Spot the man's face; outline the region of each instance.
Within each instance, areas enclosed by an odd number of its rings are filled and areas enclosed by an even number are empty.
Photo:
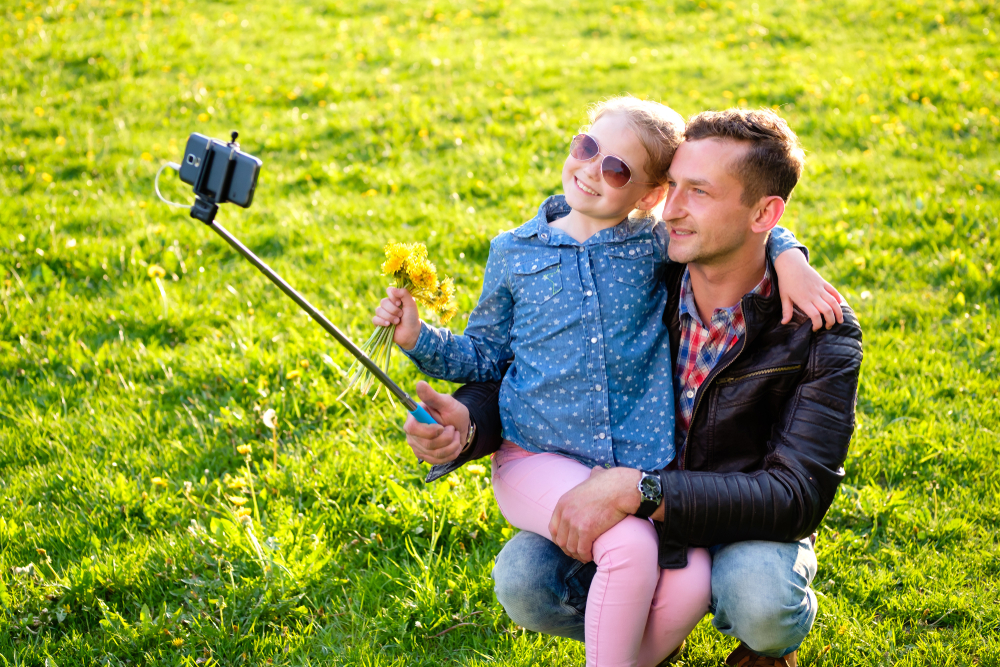
[[[683,142],[676,151],[669,170],[668,193],[663,213],[670,235],[669,258],[677,262],[710,265],[723,263],[755,238],[750,228],[753,209],[742,204],[743,185],[733,172],[733,167],[748,148],[746,143],[709,138]]]

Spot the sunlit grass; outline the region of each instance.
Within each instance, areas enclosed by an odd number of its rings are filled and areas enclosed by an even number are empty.
[[[467,469],[430,487],[402,439],[400,410],[350,394],[338,401],[351,359],[205,226],[156,201],[151,178],[164,160],[176,160],[191,130],[222,138],[238,128],[244,149],[265,161],[253,207],[224,208],[218,219],[360,342],[370,331],[370,312],[385,289],[382,248],[389,241],[425,242],[440,270],[459,284],[457,330],[477,297],[490,238],[529,217],[545,195],[556,192],[568,139],[586,120],[586,104],[623,91],[663,100],[685,114],[737,104],[778,106],[808,148],[808,167],[785,219],[858,312],[865,331],[865,360],[848,475],[819,536],[821,615],[800,653],[804,665],[1000,665],[998,582],[998,377],[1000,60],[995,2],[763,3],[434,2],[197,3],[110,1],[9,4],[0,11],[0,122],[3,130],[0,187],[0,653],[6,664],[252,664],[583,664],[580,645],[521,631],[495,602],[489,576],[492,558],[512,532],[496,509],[485,471]],[[734,644],[703,623],[688,642],[686,665],[717,665]],[[419,375],[398,355],[392,373],[409,389]],[[160,183],[174,201],[191,199],[170,171]],[[261,418],[269,408],[278,414],[273,431]]]

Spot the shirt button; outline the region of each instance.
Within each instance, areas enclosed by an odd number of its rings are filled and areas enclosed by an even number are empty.
[[[582,247],[578,247],[578,252],[582,252],[584,251],[584,247],[580,246]]]
[[[695,391],[691,390],[690,390],[686,392],[687,397],[690,398],[694,398],[695,394]]]
[[[602,440],[606,438],[605,433],[601,433],[597,436]]]
[[[597,343],[597,339],[596,337],[592,337],[591,339],[591,343],[595,344]]]
[[[546,234],[542,234],[541,237],[544,240],[548,238],[548,235]]]
[[[595,390],[599,392],[602,391],[602,386],[598,384],[599,385],[595,385]]]
[[[593,295],[593,293],[591,290],[587,290],[585,295],[589,297]]]

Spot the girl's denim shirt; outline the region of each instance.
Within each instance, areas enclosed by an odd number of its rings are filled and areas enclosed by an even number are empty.
[[[571,211],[562,194],[545,199],[535,217],[516,229],[501,234],[492,241],[479,303],[471,314],[463,336],[424,324],[414,349],[405,352],[428,376],[458,382],[502,381],[499,399],[504,438],[529,451],[559,453],[590,465],[621,466],[650,470],[664,468],[674,457],[675,408],[669,335],[661,320],[668,296],[658,272],[667,261],[668,234],[664,225],[651,219],[627,220],[580,242],[548,224]],[[767,246],[772,258],[797,244],[791,232],[776,227]]]

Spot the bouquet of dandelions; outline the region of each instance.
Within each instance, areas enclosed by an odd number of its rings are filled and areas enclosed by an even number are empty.
[[[407,289],[416,301],[438,315],[441,324],[447,323],[457,312],[454,283],[449,277],[439,281],[435,265],[428,260],[426,246],[422,243],[392,243],[384,246],[386,260],[382,265],[383,275],[394,277],[395,287]],[[385,327],[378,327],[360,348],[381,368],[387,368],[392,355],[395,324]],[[370,372],[359,362],[355,362],[348,371],[348,385],[341,397],[354,387],[361,393],[367,395],[373,385],[378,385],[372,398],[378,395],[381,386]]]

